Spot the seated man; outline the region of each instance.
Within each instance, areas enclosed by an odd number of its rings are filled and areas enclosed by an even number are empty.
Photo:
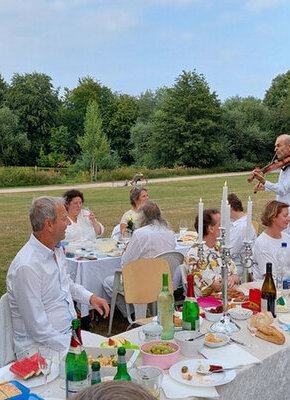
[[[245,247],[244,242],[246,237],[247,215],[243,212],[243,208],[241,200],[233,193],[228,195],[228,202],[230,205],[230,215],[232,223],[230,234],[231,242],[231,251],[232,259],[236,266],[238,275],[241,277],[243,276],[243,268],[242,259],[245,255]],[[254,242],[256,238],[256,233],[253,225],[252,224],[251,235],[251,240]]]
[[[138,214],[138,218],[136,222],[136,230],[134,230],[132,237],[125,252],[123,253],[121,261],[122,266],[134,260],[146,258],[153,258],[161,253],[175,250],[175,238],[174,233],[170,228],[167,220],[163,217],[159,208],[155,202],[148,200],[140,205]],[[103,283],[104,289],[110,298],[112,295],[114,276],[107,276]],[[125,305],[123,299],[117,299],[117,306],[125,317],[126,315]]]
[[[204,259],[202,265],[198,256],[198,245],[196,241],[185,255],[183,269],[186,274],[190,273],[194,273],[195,293],[196,296],[206,296],[213,292],[218,292],[222,290],[221,269],[222,264],[221,255],[221,250],[216,241],[219,236],[220,218],[220,214],[218,210],[214,209],[209,209],[203,211],[203,240],[205,241],[204,250]],[[232,288],[239,283],[239,277],[236,273],[236,268],[234,263],[230,260],[229,267],[228,288]],[[195,220],[195,227],[198,231],[198,215]]]
[[[73,300],[83,303],[90,304],[102,315],[107,318],[109,307],[105,300],[93,294],[71,280],[67,272],[67,266],[63,250],[56,245],[64,239],[66,227],[70,224],[62,199],[54,197],[43,196],[35,199],[30,209],[30,219],[33,231],[29,240],[18,253],[12,262],[7,274],[7,292],[12,315],[15,351],[18,359],[35,354],[40,344],[46,345],[56,350],[65,350],[69,346],[71,334],[71,320],[76,317]]]

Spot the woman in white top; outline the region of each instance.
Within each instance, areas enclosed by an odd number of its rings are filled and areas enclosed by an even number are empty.
[[[76,190],[71,190],[64,193],[65,204],[71,224],[67,227],[66,232],[65,240],[71,244],[84,245],[92,245],[96,243],[96,238],[104,233],[104,229],[103,225],[100,222],[96,220],[94,213],[91,211],[82,209],[84,201],[84,196],[80,191]]]
[[[265,209],[261,218],[262,223],[267,227],[261,235],[257,238],[253,247],[253,252],[256,263],[253,268],[253,274],[254,280],[263,280],[266,272],[266,263],[272,263],[272,269],[274,276],[276,272],[278,256],[280,251],[282,242],[286,242],[289,250],[290,248],[290,236],[283,231],[288,228],[287,227],[290,220],[288,213],[288,204],[274,200],[268,203],[267,204]]]
[[[120,222],[120,229],[121,235],[127,227],[128,225],[128,219],[132,218],[136,220],[137,219],[137,215],[138,209],[142,203],[149,199],[147,191],[147,189],[143,188],[134,187],[130,192],[130,202],[132,206],[132,208],[123,214],[123,215]]]

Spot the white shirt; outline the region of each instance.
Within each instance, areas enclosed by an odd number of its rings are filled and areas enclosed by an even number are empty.
[[[32,234],[30,239],[18,253],[12,262],[7,274],[7,290],[12,316],[15,350],[18,358],[22,358],[32,350],[37,352],[38,342],[57,350],[62,350],[68,347],[70,342],[70,331],[72,318],[76,318],[76,313],[74,308],[73,299],[81,303],[88,304],[92,293],[72,281],[67,273],[67,265],[62,248],[55,248],[55,253],[45,246]],[[52,258],[54,253],[58,263]]]
[[[132,217],[135,217],[135,219],[138,215],[139,214],[132,209],[131,209],[129,210],[123,214],[122,218],[121,219],[120,224],[127,224],[127,220]]]
[[[96,238],[98,237],[91,222],[87,214],[89,212],[85,210],[81,210],[77,217],[77,222],[75,222],[70,218],[71,225],[68,225],[66,229],[65,240],[71,245],[83,246],[94,245],[96,244]],[[101,228],[101,232],[100,236],[104,233],[104,229],[103,225],[99,222]]]
[[[279,201],[283,202],[289,205],[288,209],[290,214],[290,166],[285,169],[285,170],[281,169],[277,183],[273,183],[266,180],[265,183],[265,190],[270,192],[274,192],[276,195],[276,200]],[[288,228],[285,230],[290,236],[290,224],[288,224]]]
[[[290,236],[282,230],[280,239],[276,239],[271,237],[264,232],[260,235],[259,235],[254,244],[253,249],[254,260],[258,263],[254,265],[253,270],[253,276],[254,280],[259,280],[263,279],[266,272],[266,263],[272,263],[272,272],[274,276],[276,274],[277,266],[278,255],[281,249],[282,242],[286,242],[290,253]]]
[[[246,215],[232,222],[230,233],[231,243],[231,255],[234,262],[237,268],[237,272],[240,277],[243,273],[243,266],[241,258],[245,256],[245,246],[243,242],[246,238],[247,215]],[[252,224],[251,235],[250,240],[254,242],[256,238],[256,233],[254,228]]]
[[[137,259],[148,258],[153,258],[159,254],[164,252],[171,251],[175,251],[175,237],[173,231],[157,223],[154,224],[148,225],[137,229],[134,231],[131,239],[125,252],[122,256],[121,262],[122,266],[132,261]]]

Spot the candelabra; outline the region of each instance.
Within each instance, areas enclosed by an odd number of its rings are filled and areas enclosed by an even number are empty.
[[[230,261],[230,246],[225,245],[225,228],[221,227],[220,229],[221,233],[221,237],[219,239],[219,245],[221,249],[221,256],[222,264],[221,268],[222,282],[223,306],[223,315],[219,321],[215,323],[211,326],[211,330],[215,332],[222,333],[229,335],[236,332],[240,329],[236,323],[231,320],[227,310],[228,304],[228,265]]]
[[[253,257],[252,247],[253,243],[253,241],[249,241],[245,240],[244,242],[243,240],[244,246],[243,251],[239,254],[240,258],[243,268],[243,276],[242,280],[244,284],[244,282],[248,282],[252,280],[251,277],[252,268],[256,263]],[[233,259],[234,258],[238,255],[233,255]]]

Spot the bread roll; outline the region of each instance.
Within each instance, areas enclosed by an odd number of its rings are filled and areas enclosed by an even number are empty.
[[[269,311],[264,311],[255,315],[251,318],[251,322],[254,327],[258,328],[261,326],[270,325],[274,320],[274,319],[271,312]]]
[[[262,325],[257,328],[256,336],[264,340],[277,344],[281,345],[285,343],[285,338],[284,334],[274,327],[269,325]]]

